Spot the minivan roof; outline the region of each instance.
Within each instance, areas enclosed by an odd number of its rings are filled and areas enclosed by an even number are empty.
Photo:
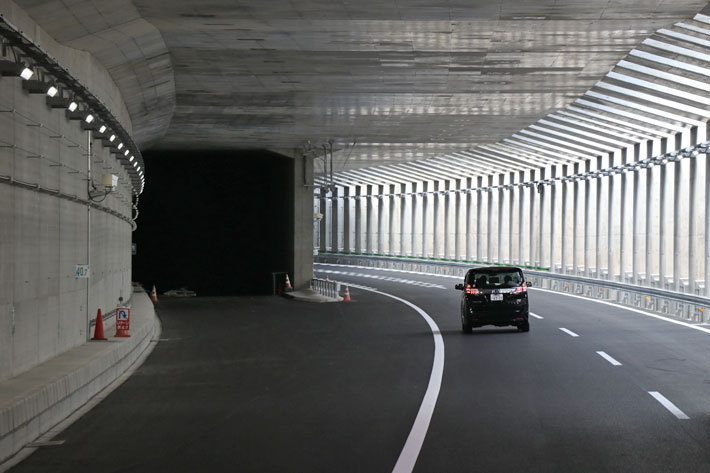
[[[481,272],[503,272],[518,271],[522,272],[522,269],[518,267],[508,266],[486,266],[488,267],[483,267],[471,268],[470,271]]]

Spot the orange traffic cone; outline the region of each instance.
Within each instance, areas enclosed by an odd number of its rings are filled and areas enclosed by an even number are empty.
[[[329,282],[329,280],[328,276],[326,276],[325,281],[328,282]]]
[[[91,340],[107,340],[104,335],[103,321],[100,307],[97,312],[94,336]]]
[[[291,290],[293,289],[290,282],[288,275],[287,273],[286,275],[286,279],[285,283],[286,283],[285,289],[287,290]]]
[[[158,301],[156,289],[155,285],[154,285],[151,292],[150,297],[153,302],[157,302]]]
[[[349,292],[349,288],[347,284],[346,286],[344,295],[343,300],[345,302],[351,301],[351,300]]]

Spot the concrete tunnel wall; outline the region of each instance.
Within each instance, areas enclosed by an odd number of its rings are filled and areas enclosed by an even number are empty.
[[[75,278],[75,265],[87,263],[87,170],[88,132],[82,130],[78,121],[66,119],[64,109],[49,109],[45,94],[30,94],[24,90],[20,77],[1,77],[0,85],[0,381],[7,379],[86,341],[88,324],[87,309],[87,279]],[[97,141],[93,141],[92,168],[94,182],[100,189],[102,173],[116,174],[119,178],[117,190],[91,210],[91,272],[88,314],[92,320],[100,307],[105,313],[115,308],[119,297],[129,298],[131,293],[131,222],[132,190],[127,173],[112,154]],[[120,97],[108,74],[93,61],[87,60],[87,53],[78,51],[72,61],[70,49],[59,46],[55,56],[65,57],[70,64],[78,63],[94,83],[102,82],[99,91],[109,91],[114,103]],[[39,34],[14,7],[10,12],[25,24],[23,28]],[[52,42],[44,35],[43,47],[52,49]],[[2,2],[3,12],[7,18],[8,2]],[[125,116],[125,107],[119,106],[118,115]]]

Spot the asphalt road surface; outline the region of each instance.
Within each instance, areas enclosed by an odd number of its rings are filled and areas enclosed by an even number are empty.
[[[162,340],[141,368],[93,410],[55,438],[65,443],[40,449],[11,472],[142,472],[146,471],[313,472],[391,472],[405,444],[429,384],[435,348],[432,330],[420,314],[400,301],[351,286],[352,303],[310,304],[277,298],[161,299],[157,307],[163,326]],[[583,472],[710,472],[710,333],[592,301],[531,289],[531,331],[523,334],[508,328],[483,327],[466,336],[460,332],[459,292],[452,289],[457,279],[329,265],[316,265],[318,275],[369,287],[400,297],[420,307],[435,321],[443,338],[445,353],[443,377],[424,442],[416,458],[414,472]]]

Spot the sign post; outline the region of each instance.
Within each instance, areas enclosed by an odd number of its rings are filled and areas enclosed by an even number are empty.
[[[115,337],[130,337],[129,331],[130,329],[130,308],[126,307],[116,307],[116,332]]]

